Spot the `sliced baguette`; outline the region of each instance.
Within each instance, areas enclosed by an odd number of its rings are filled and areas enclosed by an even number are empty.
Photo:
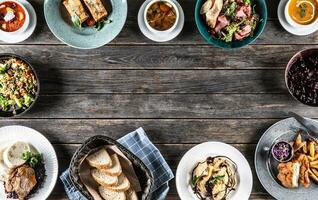
[[[127,200],[138,200],[137,194],[136,193],[134,189],[131,188],[125,192],[126,194]]]
[[[113,176],[107,175],[101,172],[100,170],[96,169],[92,169],[91,172],[91,174],[95,181],[99,184],[105,187],[109,187],[117,185],[119,182],[118,178],[117,176]]]
[[[124,192],[117,192],[109,189],[102,186],[99,186],[99,192],[100,194],[104,200],[126,200],[126,196]]]
[[[122,168],[118,157],[117,154],[113,154],[111,157],[112,162],[112,166],[111,167],[106,169],[102,169],[100,170],[101,172],[107,174],[105,175],[118,176],[122,173]]]
[[[116,191],[123,192],[127,191],[130,187],[130,183],[128,179],[124,174],[123,172],[118,178],[118,182],[117,185],[111,186],[112,187],[106,186],[106,187],[112,190]]]
[[[103,169],[108,168],[112,166],[112,161],[106,149],[102,148],[101,149],[90,155],[86,158],[90,166],[100,169]]]
[[[12,169],[18,167],[22,165],[27,161],[23,160],[23,156],[22,156],[24,151],[30,151],[30,147],[29,144],[23,142],[19,142],[19,141],[12,144],[6,148],[6,149],[3,154],[3,159],[6,166]]]

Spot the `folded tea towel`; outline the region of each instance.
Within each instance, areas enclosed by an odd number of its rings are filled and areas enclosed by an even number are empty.
[[[157,200],[164,200],[166,197],[169,190],[169,186],[168,182],[174,178],[172,171],[157,148],[153,145],[142,128],[140,128],[132,132],[119,139],[118,142],[120,143],[128,149],[134,154],[142,160],[152,173],[154,180],[154,184],[152,190],[152,199]],[[70,200],[87,200],[73,185],[69,177],[69,172],[67,169],[60,177],[60,178],[64,185],[65,190]]]

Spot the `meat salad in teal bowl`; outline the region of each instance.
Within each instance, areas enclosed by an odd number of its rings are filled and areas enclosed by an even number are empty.
[[[215,46],[227,49],[231,49],[243,47],[255,41],[262,33],[265,27],[267,19],[267,6],[265,0],[197,0],[195,11],[195,18],[196,24],[200,33],[207,42]]]

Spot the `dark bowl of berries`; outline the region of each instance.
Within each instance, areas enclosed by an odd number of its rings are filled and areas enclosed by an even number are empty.
[[[287,65],[285,73],[285,82],[288,89],[290,93],[295,99],[304,104],[309,106],[318,107],[318,48],[309,49],[303,50],[297,53],[292,57]]]

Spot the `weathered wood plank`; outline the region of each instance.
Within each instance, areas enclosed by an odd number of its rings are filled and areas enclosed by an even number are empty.
[[[260,38],[254,43],[259,44],[291,44],[289,43],[298,44],[318,44],[318,32],[307,36],[303,36],[300,41],[298,37],[291,35],[282,28],[277,19],[277,11],[278,1],[268,1],[269,7],[269,17],[270,19],[264,32]],[[116,39],[110,45],[125,44],[154,44],[154,43],[142,35],[138,27],[137,18],[138,9],[143,2],[143,0],[132,1],[128,1],[129,9],[127,21],[122,31]],[[186,18],[185,26],[183,32],[176,39],[163,44],[207,44],[197,30],[194,20],[193,10],[194,11],[195,0],[182,0],[180,2],[184,9]],[[50,31],[46,24],[43,14],[43,0],[31,0],[38,14],[38,25],[34,34],[31,38],[21,44],[62,44]]]
[[[252,200],[273,200],[275,199],[268,194],[260,194],[252,193],[249,199]],[[66,193],[62,193],[56,194],[55,193],[51,195],[48,200],[68,200],[68,199],[65,194]],[[176,194],[168,194],[166,200],[180,200],[179,196]]]
[[[181,158],[187,150],[194,146],[196,144],[179,145],[163,144],[161,145],[156,145],[163,155],[171,168],[175,174],[177,166]],[[239,145],[235,144],[234,147],[238,148],[243,154],[247,159],[251,166],[253,173],[253,188],[252,192],[255,194],[262,194],[262,196],[266,193],[257,178],[254,168],[254,153],[255,145],[248,145],[250,144],[243,145]],[[60,173],[65,170],[68,166],[72,155],[78,146],[74,144],[75,145],[54,145],[58,155],[59,155]],[[53,191],[52,196],[59,194],[64,193],[64,190],[60,181],[59,181],[55,188],[54,193]],[[170,181],[170,190],[169,195],[176,195],[177,193],[174,180]]]
[[[120,119],[35,119],[31,120],[21,119],[14,119],[10,120],[0,120],[0,127],[14,124],[27,126],[35,129],[43,134],[53,143],[81,143],[86,139],[95,135],[105,135],[117,139],[139,127],[143,127],[151,141],[155,143],[172,143],[176,144],[185,143],[199,143],[212,140],[230,143],[257,143],[260,137],[269,126],[278,121],[278,119],[237,119],[233,120],[229,119],[150,119],[128,119],[124,120]]]
[[[26,57],[38,69],[51,69],[48,73],[53,74],[57,79],[60,75],[60,69],[118,69],[184,69],[188,70],[193,69],[284,69],[292,56],[301,49],[315,47],[315,45],[291,45],[287,46],[277,45],[266,45],[248,46],[239,51],[229,51],[221,49],[212,48],[208,46],[162,46],[159,48],[156,46],[112,46],[91,50],[80,50],[64,46],[48,46],[28,45],[28,48],[19,45],[11,46],[0,46],[0,53],[15,53]]]
[[[47,70],[43,68],[39,68],[39,77],[42,82],[42,92],[46,94],[59,93],[79,93],[83,94],[88,93],[285,93],[287,92],[284,80],[284,70],[195,70],[127,70],[65,70],[61,71],[57,70]]]
[[[44,95],[40,96],[39,101],[30,112],[22,116],[25,118],[140,118],[233,118],[280,118],[285,117],[285,111],[293,111],[309,117],[318,117],[316,110],[297,102],[288,94],[194,94],[151,94],[147,95],[141,94],[115,94],[113,95],[95,94],[89,95]]]

